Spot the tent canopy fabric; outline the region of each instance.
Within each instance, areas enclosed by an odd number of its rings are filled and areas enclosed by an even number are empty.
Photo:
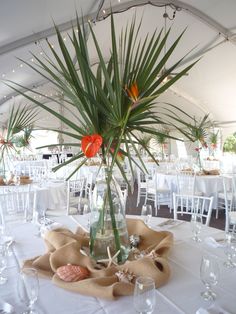
[[[236,94],[236,64],[235,60],[236,52],[236,27],[235,23],[236,1],[232,0],[223,1],[219,0],[186,0],[180,1],[154,0],[150,1],[138,0],[112,0],[107,1],[89,0],[40,0],[26,1],[7,0],[1,3],[0,17],[0,80],[0,122],[2,126],[7,118],[9,107],[13,104],[27,102],[5,85],[4,80],[11,80],[23,85],[37,90],[53,97],[58,97],[57,93],[48,82],[22,63],[18,58],[34,63],[30,51],[43,58],[43,53],[47,53],[48,49],[45,43],[45,38],[48,38],[53,46],[57,47],[53,23],[57,24],[64,35],[64,40],[70,45],[68,36],[72,25],[75,25],[76,12],[86,20],[90,20],[102,46],[104,55],[109,55],[110,37],[110,10],[114,11],[117,34],[130,22],[135,13],[137,19],[142,19],[142,26],[141,35],[152,33],[154,29],[160,30],[166,24],[167,28],[171,27],[170,43],[187,27],[183,38],[167,67],[174,63],[178,59],[190,51],[183,64],[179,68],[199,58],[198,62],[191,71],[160,97],[158,101],[173,103],[194,116],[200,116],[209,112],[212,120],[229,132],[236,126],[236,108],[235,104]],[[91,58],[96,64],[97,56],[88,32],[88,41],[90,49]],[[52,123],[59,127],[58,123],[52,119]],[[168,18],[162,17],[166,11]]]

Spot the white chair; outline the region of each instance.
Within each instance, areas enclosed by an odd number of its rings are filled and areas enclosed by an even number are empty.
[[[172,203],[171,200],[171,190],[163,184],[161,185],[157,182],[157,178],[158,174],[156,171],[152,171],[151,176],[147,176],[147,189],[145,201],[145,205],[148,201],[152,201],[154,202],[155,212],[156,217],[157,215],[157,210],[159,210],[161,205],[167,205],[171,212]]]
[[[200,192],[196,192],[195,190],[196,180],[196,176],[194,173],[186,172],[179,172],[176,177],[177,185],[177,192],[178,194],[191,195],[196,195],[200,196],[203,194]]]
[[[144,174],[138,167],[137,169],[137,183],[138,187],[137,196],[137,206],[138,206],[142,197],[145,199],[146,199],[147,185],[145,172]]]
[[[182,215],[180,216],[186,215],[199,214],[202,218],[203,224],[205,221],[205,225],[208,226],[210,222],[212,212],[213,198],[214,197],[207,197],[192,195],[182,195],[174,193],[173,194],[173,199],[174,215],[174,219],[178,219],[178,214]]]
[[[226,177],[224,175],[223,179],[224,195],[221,193],[218,194],[218,198],[222,199],[224,197],[225,217],[225,231],[227,232],[231,230],[236,231],[236,176]]]
[[[85,194],[85,198],[89,201],[90,204],[92,199],[93,183],[93,173],[89,172],[85,180],[84,190]]]
[[[69,215],[74,214],[78,214],[80,210],[81,202],[84,200],[82,199],[84,190],[85,180],[84,178],[80,178],[82,179],[72,180],[68,180],[67,185],[67,204],[66,202],[67,214]]]
[[[0,197],[0,209],[5,221],[13,221],[20,220],[29,221],[33,219],[34,212],[36,209],[36,190],[31,190],[31,186],[29,183],[28,185],[8,186],[1,190]]]

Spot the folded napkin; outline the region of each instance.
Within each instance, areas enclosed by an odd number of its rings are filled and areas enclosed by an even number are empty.
[[[199,308],[196,313],[197,314],[230,314],[229,312],[223,309],[219,306],[215,304],[214,304],[212,305],[207,309],[201,308]]]
[[[168,229],[170,229],[179,225],[185,222],[185,221],[178,220],[172,219],[167,219],[169,220],[165,220],[164,222],[158,224],[157,226],[161,228]]]
[[[206,244],[214,248],[223,247],[224,245],[224,243],[220,241],[218,241],[212,237],[206,237],[204,240]]]
[[[63,228],[47,232],[44,239],[47,246],[47,253],[31,260],[25,261],[24,267],[35,267],[41,275],[51,277],[54,283],[63,288],[83,294],[98,297],[112,299],[124,295],[132,295],[134,290],[134,282],[124,282],[119,280],[115,273],[121,271],[125,271],[132,274],[136,277],[141,276],[151,276],[155,281],[156,287],[162,286],[168,281],[170,274],[170,269],[166,257],[173,243],[173,234],[167,231],[157,232],[147,227],[142,220],[128,219],[127,224],[129,235],[139,235],[141,240],[137,248],[142,252],[147,252],[139,259],[135,260],[131,253],[128,261],[122,265],[106,267],[99,265],[92,259],[88,256],[84,255],[84,250],[86,253],[89,245],[89,236],[80,228],[75,234],[68,230]],[[56,273],[57,269],[62,266],[67,264],[78,265],[87,268],[90,273],[89,278],[74,282],[66,282],[61,280]],[[151,252],[150,256],[146,256]]]

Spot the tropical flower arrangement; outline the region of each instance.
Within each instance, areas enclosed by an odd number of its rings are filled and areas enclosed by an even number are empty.
[[[160,129],[159,133],[158,134],[157,133],[155,137],[157,141],[160,146],[161,150],[161,160],[164,160],[165,154],[165,150],[166,150],[168,146],[167,141],[169,138],[170,131],[169,129],[165,127],[165,128]]]
[[[166,119],[162,119],[156,111],[156,99],[193,67],[194,63],[186,67],[168,81],[164,81],[173,70],[179,66],[183,58],[178,61],[166,70],[166,64],[184,34],[182,32],[166,52],[165,46],[170,33],[170,28],[164,35],[162,29],[159,33],[155,31],[151,36],[147,34],[145,38],[138,40],[141,24],[134,19],[122,32],[118,42],[117,38],[113,15],[111,15],[111,50],[109,60],[105,59],[98,41],[93,30],[93,26],[89,23],[90,36],[96,49],[98,64],[96,70],[92,69],[87,43],[87,36],[84,22],[81,26],[77,19],[77,26],[78,32],[73,29],[70,41],[74,51],[72,56],[58,28],[56,30],[60,51],[56,51],[48,40],[48,46],[53,57],[45,56],[43,60],[33,54],[35,64],[25,63],[31,68],[49,81],[58,90],[64,95],[63,103],[58,99],[47,97],[49,101],[53,101],[64,107],[65,116],[59,113],[48,105],[39,101],[27,93],[20,92],[21,85],[12,82],[8,84],[35,104],[63,122],[68,130],[54,130],[73,138],[72,142],[62,144],[65,146],[78,147],[79,151],[65,163],[54,168],[56,170],[65,165],[78,161],[74,170],[70,175],[68,179],[84,165],[87,159],[99,154],[101,160],[101,164],[106,166],[106,182],[107,190],[104,197],[104,204],[100,209],[98,223],[93,225],[93,231],[90,235],[92,243],[99,232],[100,225],[104,226],[106,217],[109,213],[114,234],[115,252],[119,252],[118,261],[123,261],[121,243],[110,186],[114,167],[118,168],[124,179],[129,184],[122,164],[119,158],[120,153],[127,158],[132,174],[134,174],[134,164],[144,171],[148,171],[135,145],[140,145],[155,162],[154,157],[147,146],[143,144],[138,134],[156,135],[160,134],[160,126],[166,125]],[[176,118],[176,114],[171,114],[170,105],[168,105],[168,113],[165,117],[175,120],[179,125],[176,129],[183,130],[180,125],[183,121]],[[130,146],[139,159],[140,163],[137,162],[130,152]],[[41,94],[37,91],[24,88],[39,96]],[[72,114],[74,118],[70,119],[67,115]],[[75,55],[76,62],[72,62]]]
[[[6,173],[9,169],[11,160],[14,155],[18,154],[18,150],[23,148],[27,148],[29,145],[34,123],[36,119],[37,113],[37,109],[30,109],[26,106],[19,106],[17,107],[12,107],[6,126],[3,132],[0,136],[0,170],[1,178],[5,180]]]
[[[215,154],[215,150],[217,149],[218,138],[219,130],[216,132],[211,132],[209,136],[209,140],[212,153],[213,158]]]

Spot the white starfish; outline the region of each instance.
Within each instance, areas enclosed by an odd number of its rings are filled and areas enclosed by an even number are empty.
[[[114,254],[116,255],[111,256],[110,249],[108,246],[107,249],[108,259],[103,259],[96,261],[102,263],[106,263],[108,262],[107,268],[108,268],[113,264],[117,266],[118,265],[116,261],[118,254],[119,256],[120,250],[119,250]]]

